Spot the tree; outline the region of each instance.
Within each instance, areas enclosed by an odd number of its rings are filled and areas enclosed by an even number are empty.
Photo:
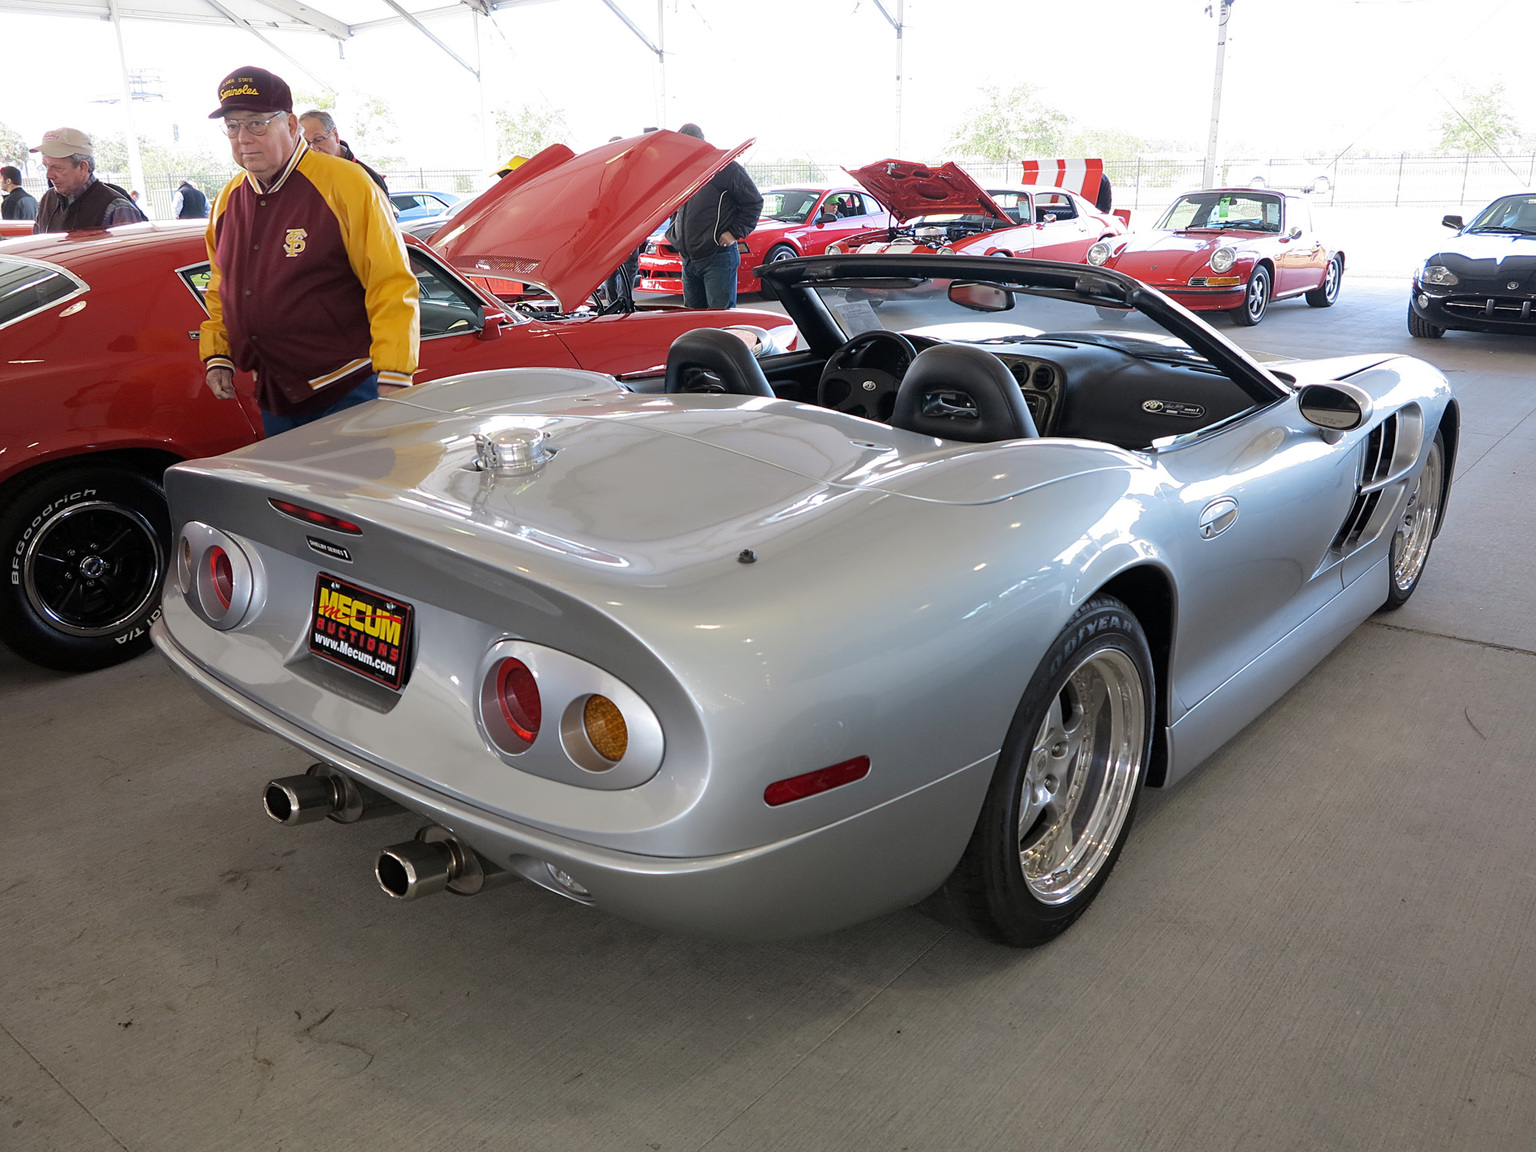
[[[22,136],[3,123],[0,123],[0,164],[23,167],[27,164],[29,146]]]
[[[1041,99],[1035,86],[1026,83],[1005,91],[993,86],[983,87],[984,104],[971,110],[965,123],[957,128],[949,144],[950,150],[962,156],[998,162],[1034,155],[1060,155],[1071,123],[1067,115]]]
[[[497,135],[497,157],[502,162],[515,155],[530,157],[552,144],[563,142],[569,131],[563,111],[545,104],[539,105],[525,104],[516,109],[499,108],[494,113]]]
[[[1514,143],[1520,136],[1519,126],[1508,106],[1504,84],[1500,80],[1480,89],[1470,85],[1462,85],[1460,100],[1453,103],[1453,108],[1446,111],[1441,120],[1441,138],[1437,150],[1444,152],[1497,153],[1506,145]]]

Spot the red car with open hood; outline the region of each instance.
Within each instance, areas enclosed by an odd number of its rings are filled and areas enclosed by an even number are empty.
[[[869,230],[891,226],[893,218],[871,194],[852,187],[794,186],[764,191],[764,207],[757,227],[739,243],[741,258],[738,274],[738,293],[761,291],[761,284],[754,272],[757,267],[790,258],[824,254],[828,245]],[[673,293],[681,293],[681,258],[664,235],[649,239],[640,258],[640,290]]]
[[[237,400],[219,401],[206,389],[197,341],[209,266],[202,226],[176,223],[21,238],[0,245],[0,485],[0,544],[6,568],[0,584],[0,639],[35,663],[70,671],[106,666],[145,650],[171,545],[160,475],[173,462],[225,452],[261,438],[251,379],[237,374]],[[674,338],[697,327],[741,327],[746,342],[780,350],[793,336],[782,315],[762,312],[652,308],[606,315],[585,301],[643,237],[735,154],[676,133],[660,132],[608,144],[578,156],[561,147],[541,154],[463,211],[436,253],[412,239],[407,244],[420,289],[422,337],[418,383],[479,370],[526,366],[577,368],[615,374],[642,372],[663,363]],[[461,273],[513,274],[555,296],[560,312],[500,301],[469,283]],[[385,471],[410,468],[409,460],[380,461]]]

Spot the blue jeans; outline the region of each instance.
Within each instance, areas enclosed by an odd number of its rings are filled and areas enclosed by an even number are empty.
[[[694,260],[682,259],[682,274],[684,306],[693,309],[728,309],[737,306],[737,278],[740,261],[740,251],[733,243],[712,256]]]
[[[298,415],[280,415],[261,410],[261,417],[265,436],[270,437],[314,421],[334,413],[378,398],[378,378],[376,374],[365,379],[356,387],[331,405],[319,411]]]

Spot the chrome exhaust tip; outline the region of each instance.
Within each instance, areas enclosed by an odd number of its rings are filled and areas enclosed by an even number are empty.
[[[271,819],[286,826],[294,826],[317,821],[331,815],[339,806],[338,789],[330,776],[296,775],[268,781],[263,794],[263,808]]]
[[[513,878],[515,874],[488,861],[448,830],[433,824],[419,830],[415,839],[388,846],[380,851],[375,864],[375,876],[384,892],[395,899],[412,900],[447,890],[458,895],[475,895],[485,889]]]
[[[328,818],[340,823],[350,823],[400,813],[404,808],[331,765],[315,763],[306,774],[279,778],[268,782],[263,792],[263,806],[269,818],[286,826],[295,826]]]

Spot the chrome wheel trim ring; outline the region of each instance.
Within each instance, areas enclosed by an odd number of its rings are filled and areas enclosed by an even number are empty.
[[[1336,256],[1329,261],[1325,272],[1324,291],[1325,299],[1331,301],[1335,299],[1338,293],[1341,278],[1338,260]]]
[[[1392,578],[1397,592],[1406,593],[1414,587],[1425,566],[1438,519],[1443,490],[1443,455],[1438,442],[1433,442],[1417,483],[1407,502],[1392,541]]]
[[[1250,279],[1245,299],[1245,308],[1250,318],[1256,320],[1262,317],[1267,307],[1268,295],[1267,281],[1265,277],[1256,273]]]
[[[1094,881],[1109,860],[1133,804],[1144,753],[1147,716],[1142,675],[1128,653],[1105,647],[1081,659],[1067,676],[1036,733],[1022,782],[1017,833],[1019,867],[1026,886],[1034,897],[1048,906],[1071,901]]]
[[[140,615],[156,598],[165,560],[159,538],[146,518],[136,510],[111,502],[98,500],[72,505],[57,512],[42,524],[28,543],[22,557],[22,584],[28,604],[54,628],[69,635],[88,638],[110,635]],[[37,566],[40,561],[48,559],[43,547],[51,534],[71,519],[84,513],[112,513],[125,520],[128,531],[139,533],[147,544],[151,561],[149,576],[141,593],[134,598],[130,609],[118,613],[107,623],[88,626],[69,621],[47,597],[39,586]]]

